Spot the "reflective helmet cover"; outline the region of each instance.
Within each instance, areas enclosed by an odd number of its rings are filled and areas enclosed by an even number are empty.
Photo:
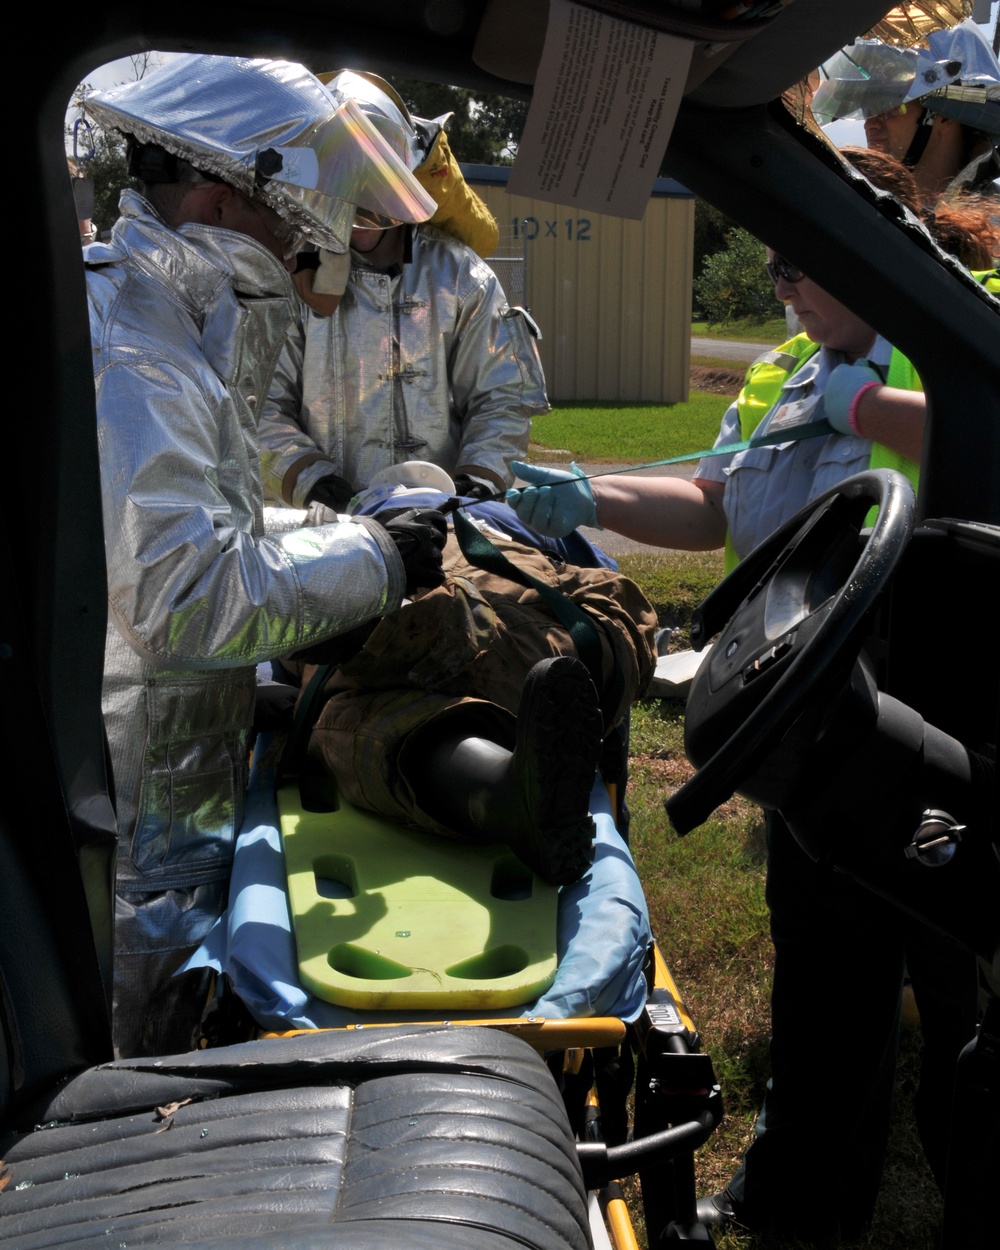
[[[319,81],[305,68],[292,62],[181,54],[142,80],[91,94],[86,109],[101,124],[135,137],[140,143],[153,143],[269,206],[318,246],[340,253],[348,249],[352,224],[358,205],[401,221],[425,221],[437,207],[409,172],[406,164],[352,101],[336,105]]]
[[[966,110],[956,119],[996,134],[994,108],[1000,109],[1000,67],[987,40],[974,22],[966,21],[948,30],[937,31],[927,37],[927,48],[902,48],[876,40],[859,40],[838,52],[820,67],[822,80],[810,104],[815,119],[822,124],[842,118],[867,118],[917,100],[934,112],[957,115],[953,105],[963,101],[984,106],[973,114]]]

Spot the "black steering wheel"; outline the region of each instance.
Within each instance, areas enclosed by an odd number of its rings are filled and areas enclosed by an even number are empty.
[[[899,472],[877,469],[848,478],[797,514],[751,553],[697,609],[692,626],[692,642],[699,651],[718,631],[723,631],[696,675],[687,704],[684,740],[689,757],[700,770],[666,802],[666,811],[679,834],[693,830],[761,768],[804,711],[821,709],[845,683],[863,642],[865,618],[896,568],[915,522],[915,497],[909,481]],[[869,535],[860,534],[872,505],[879,509]]]

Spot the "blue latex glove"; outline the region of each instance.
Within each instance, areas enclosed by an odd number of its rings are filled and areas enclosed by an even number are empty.
[[[585,475],[573,463],[571,472],[513,461],[510,466],[517,476],[530,484],[525,488],[508,490],[506,500],[523,522],[540,534],[549,537],[564,537],[581,525],[600,528],[597,521],[595,500]]]
[[[824,393],[824,412],[831,426],[840,433],[856,436],[856,432],[849,424],[850,409],[857,392],[864,386],[873,382],[884,384],[884,379],[866,359],[860,359],[853,364],[840,364],[831,371]]]

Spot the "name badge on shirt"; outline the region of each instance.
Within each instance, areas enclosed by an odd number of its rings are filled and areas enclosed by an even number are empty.
[[[788,401],[776,409],[767,425],[767,433],[770,434],[804,424],[817,418],[813,412],[818,406],[822,397],[821,393],[815,393],[800,399]]]

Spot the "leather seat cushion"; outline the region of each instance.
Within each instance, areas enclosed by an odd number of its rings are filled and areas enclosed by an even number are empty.
[[[398,1247],[534,1247],[555,1250],[589,1246],[585,1194],[563,1104],[545,1064],[527,1045],[506,1034],[474,1027],[417,1026],[302,1035],[152,1060],[117,1061],[87,1071],[69,1081],[37,1114],[43,1126],[6,1143],[3,1154],[10,1177],[0,1197],[0,1240],[11,1247],[187,1245]]]

